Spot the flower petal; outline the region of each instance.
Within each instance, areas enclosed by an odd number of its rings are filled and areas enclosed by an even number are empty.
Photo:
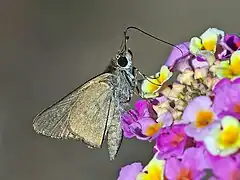
[[[240,128],[240,125],[238,120],[230,116],[225,116],[222,120],[221,122],[223,127],[223,128],[231,126],[235,126]]]
[[[136,136],[139,139],[144,140],[148,139],[154,135],[154,134],[158,132],[161,126],[161,124],[157,123],[151,118],[141,118],[136,122],[134,123],[129,126],[131,130]]]
[[[152,107],[152,105],[148,100],[142,99],[138,100],[137,101],[135,104],[135,108],[139,115],[139,117],[152,117],[154,113]]]
[[[160,159],[165,159],[171,157],[178,157],[182,156],[188,141],[188,138],[184,132],[184,128],[185,126],[181,124],[182,125],[175,125],[161,129],[160,133],[157,138],[155,146],[155,148],[157,151],[157,157]]]
[[[205,161],[203,152],[203,148],[198,148],[193,147],[186,149],[184,153],[182,158],[182,162],[184,165],[184,167],[190,168],[194,170],[194,171],[199,170],[203,170],[208,167],[208,166]]]
[[[158,123],[162,123],[164,125],[161,127],[167,127],[171,125],[172,125],[173,121],[173,118],[171,113],[169,112],[167,112],[162,114],[157,118],[156,122],[157,120]]]
[[[214,137],[210,136],[208,136],[204,138],[204,142],[207,149],[211,154],[215,156],[219,154],[220,150],[218,148],[215,140]]]
[[[191,53],[195,55],[196,54],[201,50],[203,46],[200,38],[196,37],[195,37],[191,38],[191,39],[189,47]]]
[[[140,173],[143,168],[142,164],[140,163],[133,163],[130,165],[128,165],[121,168],[118,179],[116,180],[136,180],[137,175]]]
[[[158,160],[155,155],[152,160],[149,163],[143,170],[143,172],[138,175],[136,179],[137,180],[149,180],[156,179],[163,180],[164,178],[164,171],[165,161],[163,160]],[[148,173],[145,173],[146,172]]]
[[[175,158],[169,158],[166,163],[166,177],[170,180],[174,180],[178,179],[176,177],[179,172],[180,172],[181,164],[179,160]]]
[[[206,60],[204,61],[200,61],[196,58],[192,60],[192,64],[195,69],[200,68],[209,67],[209,65],[207,61]]]
[[[240,43],[240,37],[235,34],[226,34],[224,38],[224,41],[229,48],[233,51],[235,51],[239,49]]]
[[[235,51],[232,55],[230,59],[231,63],[231,68],[235,76],[236,75],[240,75],[240,49],[239,51]]]
[[[176,63],[181,61],[181,59],[182,59],[189,54],[189,42],[184,42],[184,43],[177,45],[175,45],[179,48],[174,47],[168,59],[165,64],[167,66],[171,69],[175,66]],[[180,48],[181,50],[181,51],[179,50]]]
[[[194,122],[196,118],[196,114],[199,110],[204,109],[209,109],[212,104],[212,103],[211,99],[207,96],[199,96],[195,98],[191,101],[190,101],[188,105],[185,109],[183,113],[182,119],[181,122],[185,124],[187,123]]]
[[[218,92],[216,91],[222,91],[223,89],[224,88],[228,86],[229,88],[231,85],[231,81],[227,78],[223,78],[215,84],[213,88],[213,92],[216,93]]]
[[[173,74],[173,73],[169,71],[168,67],[165,65],[164,64],[161,68],[160,73],[160,75],[157,79],[159,80],[160,84],[162,84],[168,80]]]
[[[133,110],[129,110],[129,111],[124,113],[121,117],[121,124],[123,131],[124,137],[129,138],[135,137],[134,136],[134,135],[131,131],[129,127],[129,125],[137,121],[138,115],[137,111]]]
[[[233,75],[231,70],[230,68],[230,64],[228,60],[224,61],[221,61],[219,65],[218,65],[216,69],[216,73],[217,77],[222,78],[226,77],[228,78],[232,78]]]
[[[168,68],[166,65],[163,65],[161,68],[160,72],[155,74],[154,76],[150,76],[150,78],[144,80],[142,84],[141,85],[142,96],[145,98],[153,98],[158,96],[159,94],[159,89],[163,87],[162,86],[173,74]]]

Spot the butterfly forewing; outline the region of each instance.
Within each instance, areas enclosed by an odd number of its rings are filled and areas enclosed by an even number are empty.
[[[76,102],[72,108],[69,115],[69,123],[70,129],[86,143],[94,147],[100,147],[104,138],[105,133],[107,130],[107,123],[109,119],[109,112],[111,107],[111,103],[113,98],[113,91],[111,81],[113,75],[107,73],[93,79],[83,86]]]
[[[70,139],[83,140],[88,144],[94,147],[100,147],[106,130],[106,126],[108,118],[108,114],[107,110],[109,109],[111,100],[112,98],[111,79],[113,75],[110,73],[105,73],[90,80],[54,104],[37,115],[34,119],[33,124],[34,130],[38,133],[54,138],[65,139]]]
[[[74,135],[73,135],[69,128],[68,123],[68,116],[70,112],[71,107],[73,106],[77,99],[79,94],[79,88],[77,89],[55,103],[46,109],[41,112],[34,118],[33,123],[33,127],[36,132],[40,134],[54,138],[63,139],[71,139],[71,138],[75,139],[79,139],[80,138]]]

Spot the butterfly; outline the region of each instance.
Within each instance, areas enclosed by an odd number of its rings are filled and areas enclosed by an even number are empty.
[[[81,140],[86,143],[89,147],[96,148],[100,148],[102,145],[105,138],[107,138],[107,141],[110,160],[114,159],[119,149],[122,139],[121,120],[120,122],[121,114],[127,109],[136,85],[134,70],[132,63],[132,54],[130,50],[117,53],[116,57],[112,59],[109,65],[104,72],[89,80],[41,112],[33,119],[33,127],[36,132],[43,135],[58,139],[68,139]]]
[[[142,73],[134,66],[132,61],[133,55],[131,51],[127,47],[127,41],[129,37],[126,34],[128,29],[134,29],[143,33],[157,40],[168,44],[174,47],[174,45],[158,38],[136,27],[129,26],[124,33],[124,39],[120,49],[114,58],[110,62],[105,71],[89,80],[75,89],[71,92],[36,115],[33,121],[33,129],[38,133],[56,139],[66,139],[81,140],[91,148],[101,148],[105,139],[107,139],[108,149],[110,160],[114,160],[117,154],[121,144],[123,135],[121,125],[121,115],[129,109],[129,103],[134,93],[140,96],[142,95],[138,87],[139,83],[143,80],[138,80],[137,75],[141,75],[144,79],[148,77]]]

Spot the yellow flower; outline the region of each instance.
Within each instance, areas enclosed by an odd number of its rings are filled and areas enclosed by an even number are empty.
[[[158,92],[159,90],[166,81],[171,77],[173,73],[169,71],[168,67],[164,65],[163,67],[162,65],[160,72],[155,74],[155,76],[150,76],[150,78],[144,80],[141,86],[142,94],[143,97],[146,98],[150,98],[155,97],[159,95]]]
[[[157,133],[159,130],[163,125],[163,123],[161,122],[157,123],[154,124],[149,126],[146,130],[145,134],[149,137],[150,137]]]
[[[201,38],[195,37],[193,37],[190,41],[189,49],[191,53],[197,56],[201,56],[205,58],[207,58],[206,59],[210,65],[214,63],[215,59],[214,53],[216,52],[216,49],[218,41],[224,36],[224,32],[221,30],[214,28],[210,28],[204,32],[200,37]]]
[[[196,119],[195,126],[198,128],[203,128],[209,125],[214,119],[214,115],[212,111],[204,110],[200,111],[198,111],[196,115]]]
[[[201,50],[203,49],[203,46],[200,38],[196,37],[192,37],[194,38],[191,38],[189,47],[190,51],[192,54],[196,54]]]
[[[216,47],[217,43],[218,42],[220,38],[224,36],[224,32],[223,31],[216,28],[210,28],[204,32],[200,37],[201,38],[195,37],[193,37],[190,42],[190,47],[189,45],[190,51],[191,53],[196,54],[200,52],[201,50],[205,50],[214,52],[216,51]]]
[[[165,161],[163,160],[158,160],[155,156],[143,170],[141,173],[139,173],[136,179],[137,180],[164,180],[164,171]]]
[[[221,78],[223,77],[230,78],[230,79],[235,77],[240,76],[240,50],[236,51],[231,55],[230,61],[226,60],[228,61],[221,61],[217,68],[216,67],[216,72],[217,76]]]
[[[222,120],[221,122],[222,126],[222,130],[219,126],[211,131],[209,135],[204,140],[204,141],[209,152],[213,154],[214,155],[227,156],[236,152],[237,152],[240,147],[240,122],[236,119],[233,117],[229,116],[225,116]]]

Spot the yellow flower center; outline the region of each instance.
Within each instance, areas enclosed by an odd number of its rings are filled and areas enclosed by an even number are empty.
[[[160,81],[160,83],[164,82],[167,77],[162,74],[161,76],[160,74],[160,78],[159,76],[158,81]]]
[[[217,40],[217,39],[214,35],[214,37],[204,40],[203,43],[204,48],[209,51],[215,51]]]
[[[231,70],[234,75],[239,75],[240,73],[240,62],[236,63],[238,64],[232,64],[231,66]]]
[[[162,168],[157,166],[158,165],[152,165],[154,166],[150,166],[148,171],[140,173],[139,175],[138,173],[137,180],[163,180],[162,175],[163,171],[162,173]]]
[[[161,85],[160,80],[156,79],[150,79],[151,82],[147,82],[146,88],[147,92],[148,93],[152,93],[156,91],[159,87]]]
[[[225,128],[224,128],[222,132],[219,134],[219,138],[218,140],[219,144],[220,144],[224,147],[229,147],[233,145],[238,141],[239,137],[239,128],[235,126],[229,126]]]
[[[147,136],[152,136],[159,131],[159,130],[163,125],[163,123],[158,123],[151,125],[147,128],[146,133]]]
[[[235,51],[232,55],[230,59],[230,70],[232,73],[232,74],[236,76],[240,74],[240,51]]]
[[[197,128],[202,128],[208,126],[213,120],[214,115],[213,114],[211,111],[200,111],[197,113],[196,120],[195,124]]]
[[[182,168],[181,169],[176,179],[179,180],[192,180],[193,179],[192,175],[192,171],[190,169]]]
[[[161,173],[162,169],[155,166],[153,167],[152,167],[150,172],[149,173],[149,180],[161,180],[161,176],[159,176],[163,173],[162,172]]]

